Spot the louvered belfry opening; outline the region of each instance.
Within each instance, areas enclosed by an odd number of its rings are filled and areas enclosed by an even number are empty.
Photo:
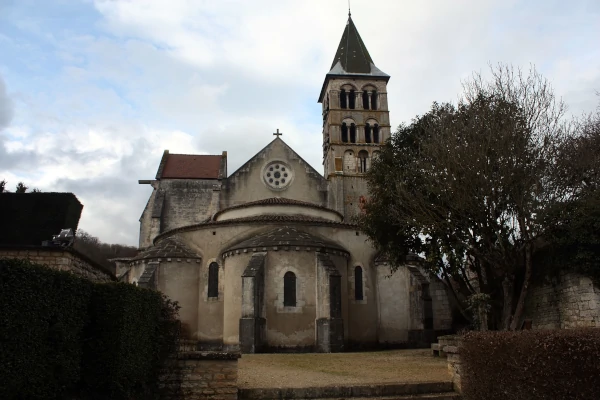
[[[347,108],[347,98],[345,89],[342,89],[340,92],[340,108],[345,109]]]
[[[216,262],[212,262],[209,266],[208,277],[208,298],[218,298],[218,280],[219,266]]]
[[[296,307],[296,276],[293,272],[289,271],[284,274],[284,306],[292,307]]]
[[[363,100],[363,109],[369,110],[369,95],[367,91],[366,90],[362,92]]]

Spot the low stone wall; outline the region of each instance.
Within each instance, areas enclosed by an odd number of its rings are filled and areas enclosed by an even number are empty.
[[[171,360],[161,376],[159,385],[161,392],[161,400],[197,400],[202,399],[225,400],[234,400],[238,398],[237,376],[239,353],[185,351],[178,353],[176,358]]]
[[[432,352],[433,356],[446,357],[448,365],[448,371],[451,377],[454,389],[455,390],[460,393],[462,392],[461,379],[461,371],[460,348],[462,344],[462,338],[457,335],[448,335],[446,336],[442,336],[438,338],[438,343],[432,345]]]
[[[557,282],[535,285],[530,290],[527,298],[524,318],[531,321],[531,329],[558,329],[584,327],[600,327],[600,288],[595,287],[590,278],[575,273],[563,274]]]
[[[32,246],[2,246],[0,249],[0,258],[9,258],[26,259],[32,262],[44,265],[52,269],[65,271],[69,271],[76,275],[94,282],[102,283],[116,280],[113,275],[83,255],[71,248]]]

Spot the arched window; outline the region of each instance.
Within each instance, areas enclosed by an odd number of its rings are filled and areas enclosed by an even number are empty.
[[[356,126],[353,122],[350,126],[350,142],[352,143],[356,143]]]
[[[366,143],[370,143],[372,142],[371,137],[371,125],[368,123],[366,123],[365,126],[365,139]]]
[[[359,173],[363,173],[367,172],[367,166],[368,152],[364,150],[362,150],[358,153],[359,165]]]
[[[345,109],[347,108],[347,94],[344,88],[340,92],[340,108]]]
[[[363,105],[363,109],[369,110],[369,94],[367,90],[364,90],[362,93]]]
[[[376,123],[373,128],[373,141],[374,143],[378,143],[380,142],[379,133],[379,127]]]
[[[348,141],[348,127],[346,123],[344,122],[343,121],[341,128],[341,130],[342,142],[347,143]]]
[[[376,91],[373,91],[371,95],[371,109],[373,110],[377,110],[378,106],[378,100],[377,102],[378,96],[378,95]]]
[[[354,273],[354,281],[355,287],[354,285],[355,300],[363,300],[363,271],[361,267],[356,265]]]
[[[296,307],[296,276],[293,272],[289,271],[284,274],[284,306]]]
[[[355,105],[356,95],[354,90],[350,90],[349,95],[349,108],[351,109],[355,109]]]
[[[208,277],[208,298],[218,298],[218,282],[219,266],[216,262],[212,262],[209,266]]]

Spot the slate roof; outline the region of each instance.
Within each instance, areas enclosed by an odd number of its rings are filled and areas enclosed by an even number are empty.
[[[156,179],[163,179],[167,178],[178,179],[220,179],[221,164],[223,159],[223,155],[199,155],[177,154],[172,154],[165,152],[157,173]]]
[[[338,214],[343,217],[340,213],[335,210],[330,209],[326,207],[316,204],[293,199],[277,197],[273,197],[250,202],[232,206],[221,210],[216,213],[213,218],[214,220],[219,215],[226,211],[237,209],[245,208],[254,206],[267,205],[296,205],[308,207],[330,211]]]
[[[136,256],[133,260],[134,261],[145,259],[168,258],[193,259],[200,259],[201,257],[176,238],[171,237],[159,241],[154,245],[148,248]]]
[[[372,59],[359,33],[350,15],[333,61],[331,67],[332,70],[339,60],[344,71],[354,73],[360,73],[367,74],[371,72],[371,64],[374,64]]]
[[[262,234],[257,235],[251,238],[238,243],[228,248],[225,252],[244,249],[251,249],[277,246],[278,247],[309,247],[335,249],[340,251],[347,252],[343,247],[334,242],[300,230],[294,227],[280,227]]]
[[[322,101],[326,86],[329,78],[351,75],[352,76],[365,76],[382,79],[389,80],[390,76],[376,67],[350,15],[349,14],[348,20],[330,69],[326,76],[319,98],[319,102]]]
[[[242,224],[281,224],[291,224],[296,223],[321,226],[337,227],[343,229],[359,229],[358,225],[346,222],[338,222],[321,218],[298,215],[263,215],[259,216],[254,216],[228,219],[220,221],[209,221],[171,229],[160,234],[153,240],[157,241],[176,233],[193,231],[197,229],[201,229],[207,227],[212,227]]]

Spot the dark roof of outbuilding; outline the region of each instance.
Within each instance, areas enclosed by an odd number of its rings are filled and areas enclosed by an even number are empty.
[[[273,197],[236,205],[223,209],[219,211],[214,215],[213,219],[219,215],[226,211],[250,207],[254,206],[267,205],[295,205],[308,207],[330,211],[338,214],[343,217],[340,213],[336,211],[320,205],[308,202],[292,199],[287,198]]]
[[[136,256],[132,261],[135,261],[144,259],[167,258],[194,259],[200,259],[201,257],[190,249],[179,240],[173,237],[171,237],[158,241],[156,244],[146,249]]]
[[[303,231],[296,228],[288,226],[274,229],[262,234],[260,234],[229,247],[225,252],[244,249],[271,247],[275,246],[280,247],[309,247],[335,249],[340,251],[347,252],[343,247],[332,241]]]

